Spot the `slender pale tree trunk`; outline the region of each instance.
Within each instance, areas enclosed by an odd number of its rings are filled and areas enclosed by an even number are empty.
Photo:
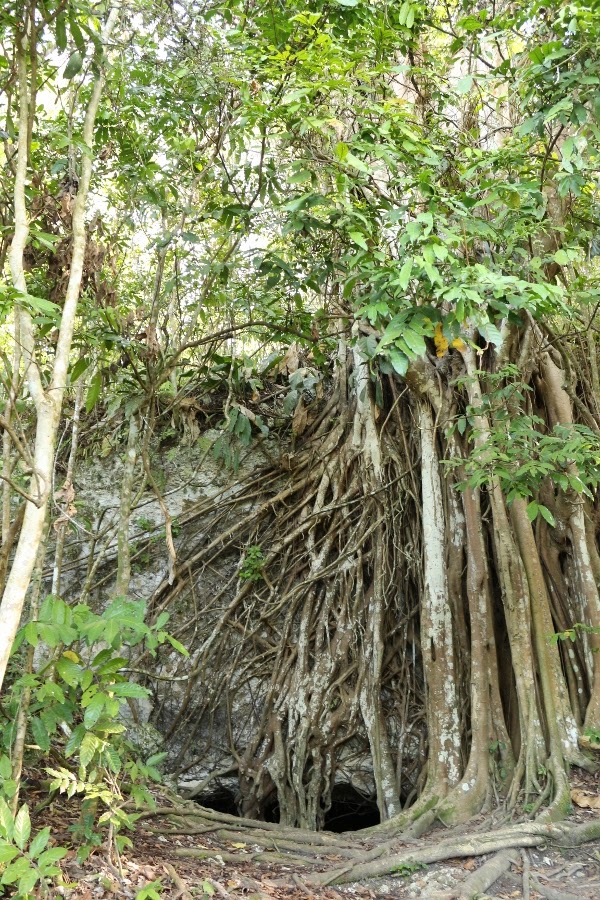
[[[72,250],[69,279],[65,295],[60,328],[50,383],[45,387],[37,364],[33,321],[24,307],[17,307],[16,314],[19,320],[25,373],[37,420],[34,450],[33,467],[23,525],[0,606],[0,690],[3,682],[11,649],[20,621],[27,592],[43,532],[51,481],[54,453],[64,394],[82,277],[86,243],[85,214],[92,171],[91,152],[95,120],[104,83],[104,77],[99,67],[84,119],[82,140],[90,152],[82,155],[79,187],[74,206],[72,222]],[[13,284],[17,291],[27,293],[23,257],[29,233],[25,193],[28,159],[28,143],[27,139],[29,108],[26,34],[17,33],[16,50],[19,84],[19,131],[14,193],[15,232],[10,252],[10,264]],[[102,35],[103,43],[108,40],[117,21],[120,8],[114,7],[109,14]],[[96,65],[100,66],[102,61],[97,53]]]

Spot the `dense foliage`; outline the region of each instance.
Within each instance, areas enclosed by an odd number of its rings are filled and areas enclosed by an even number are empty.
[[[381,819],[422,828],[435,817],[463,821],[495,800],[558,817],[569,809],[569,766],[590,765],[579,739],[600,731],[600,619],[597,491],[600,467],[600,377],[597,363],[600,110],[600,26],[594,2],[371,2],[367,0],[154,2],[30,1],[7,4],[0,14],[0,233],[3,477],[0,632],[0,683],[6,675],[7,754],[18,737],[19,702],[33,741],[46,753],[66,727],[64,758],[78,754],[79,775],[62,766],[52,777],[107,803],[107,821],[119,824],[105,791],[123,765],[110,737],[121,697],[133,697],[121,672],[138,642],[182,644],[164,632],[164,611],[190,601],[199,572],[223,559],[223,593],[182,618],[177,633],[197,657],[177,721],[159,722],[168,733],[234,707],[249,681],[261,685],[251,734],[233,736],[223,759],[237,774],[243,812],[258,818],[277,805],[283,823],[321,828],[345,752],[368,752]],[[271,463],[235,496],[243,515],[232,512],[227,496],[174,523],[155,468],[157,449],[171,442],[197,443],[207,424],[220,428],[213,452],[235,472],[248,445],[262,445]],[[149,600],[147,627],[132,606],[135,635],[115,634],[109,642],[124,658],[94,649],[90,634],[129,593],[133,515],[146,485],[163,510],[166,580]],[[81,455],[123,454],[120,511],[110,524],[78,520],[73,475]],[[3,856],[28,892],[38,876],[24,855],[29,835],[17,814],[18,752],[9,779]],[[63,552],[80,529],[91,542],[81,590],[62,599]],[[107,547],[115,551],[102,608],[93,613],[86,604]],[[172,763],[181,772],[194,762],[189,739]],[[59,609],[70,635],[47,639]],[[23,640],[47,645],[41,659],[24,651]],[[13,646],[27,599],[32,619]],[[47,553],[54,558],[52,582],[44,575]],[[229,582],[231,553],[239,560]]]

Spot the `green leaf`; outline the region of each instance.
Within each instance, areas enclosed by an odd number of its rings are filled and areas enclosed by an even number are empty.
[[[88,766],[97,751],[100,747],[100,741],[95,735],[88,731],[84,736],[82,740],[79,752],[80,763],[84,768]]]
[[[79,747],[86,732],[85,726],[83,724],[79,724],[73,731],[67,742],[65,749],[65,754],[67,757],[73,754]]]
[[[561,248],[554,253],[553,258],[555,262],[559,265],[563,266],[569,264],[569,257],[565,250]]]
[[[67,80],[69,80],[76,76],[82,68],[83,62],[83,56],[79,50],[75,50],[71,55],[64,70],[63,77]]]
[[[402,334],[402,337],[408,347],[416,356],[420,356],[424,354],[426,350],[425,340],[422,335],[418,334],[410,328],[406,328]]]
[[[304,168],[289,175],[287,179],[290,184],[298,184],[303,183],[311,179],[312,173]]]
[[[19,851],[12,843],[8,843],[4,841],[0,840],[0,864],[8,863],[17,856]]]
[[[539,506],[535,501],[531,501],[528,505],[526,510],[529,521],[533,522],[536,518],[538,514],[539,510]]]
[[[44,752],[48,752],[50,748],[50,739],[46,728],[41,719],[36,716],[31,721],[31,728],[34,739],[39,748]]]
[[[50,835],[50,827],[45,827],[32,839],[29,849],[29,856],[32,858],[36,858],[43,852],[48,842]]]
[[[457,92],[460,94],[465,94],[469,92],[473,84],[474,79],[472,75],[466,75],[458,80],[457,85]]]
[[[55,863],[66,856],[68,852],[67,848],[59,847],[53,847],[43,852],[38,859],[38,866],[43,867]]]
[[[134,682],[123,682],[110,685],[109,690],[114,693],[117,697],[132,698],[144,698],[148,697],[150,693],[148,689]]]
[[[18,889],[19,896],[25,897],[32,891],[38,880],[39,876],[34,868],[31,868],[19,878]]]
[[[15,819],[14,830],[14,840],[18,847],[23,851],[29,839],[31,831],[31,824],[29,812],[27,805],[25,803],[20,809]]]
[[[356,244],[366,251],[368,251],[368,246],[364,236],[361,232],[353,231],[349,232],[349,236],[355,244]]]
[[[86,412],[90,413],[97,401],[100,395],[102,386],[102,377],[100,372],[97,372],[92,379],[90,386],[88,390],[85,404]]]
[[[189,656],[189,652],[186,647],[169,634],[165,634],[165,638],[172,647],[178,652],[187,658]]]
[[[409,366],[409,361],[405,354],[391,347],[387,354],[396,373],[402,377],[405,376]]]
[[[489,322],[482,322],[477,326],[480,334],[487,342],[493,344],[497,347],[500,347],[502,343],[502,335],[498,328],[493,323]]]
[[[59,309],[58,305],[44,298],[39,297],[26,292],[16,291],[15,298],[17,303],[28,306],[35,312],[51,316],[55,315]]]
[[[85,711],[84,716],[84,724],[87,729],[91,729],[97,722],[104,708],[107,697],[102,693],[97,693],[92,699]]]
[[[73,366],[70,372],[70,379],[72,384],[86,371],[90,364],[90,358],[81,357]]]
[[[72,660],[65,656],[61,656],[57,662],[55,668],[65,683],[71,687],[77,687],[80,683],[82,672],[82,668]]]
[[[0,795],[0,830],[3,836],[8,840],[12,840],[14,831],[14,819],[9,807],[8,806],[5,799]]]
[[[343,162],[351,166],[361,172],[365,173],[370,174],[371,170],[368,166],[353,154],[349,150],[345,156]]]
[[[66,22],[66,18],[63,11],[56,16],[56,37],[57,47],[60,51],[64,51],[67,45]]]
[[[556,523],[553,515],[549,509],[545,506],[540,504],[538,508],[540,513],[546,522],[553,527],[555,527]]]
[[[12,777],[12,766],[9,757],[5,755],[0,756],[0,778],[4,779],[8,779]]]
[[[9,864],[4,871],[0,880],[0,883],[5,884],[11,884],[19,880],[24,874],[30,870],[30,861],[25,857],[21,857],[13,863]]]
[[[108,761],[109,767],[116,775],[121,771],[122,765],[121,758],[115,748],[109,744],[108,744],[104,751],[104,753]]]

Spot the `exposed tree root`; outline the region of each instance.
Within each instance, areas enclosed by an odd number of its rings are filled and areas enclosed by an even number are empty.
[[[517,861],[518,853],[510,851],[500,851],[487,861],[478,869],[468,876],[459,890],[448,900],[472,900],[486,893],[489,888],[507,871],[511,864]]]
[[[600,838],[600,821],[595,819],[583,824],[553,823],[538,820],[482,832],[446,836],[440,840],[425,839],[407,841],[403,835],[384,840],[370,830],[339,835],[298,830],[239,818],[233,828],[230,816],[198,807],[194,810],[186,806],[178,808],[162,808],[149,815],[168,816],[177,822],[190,821],[210,824],[212,837],[226,843],[229,847],[225,850],[218,846],[176,848],[176,856],[206,859],[218,857],[227,862],[251,861],[258,864],[295,865],[307,870],[302,882],[307,886],[321,886],[354,882],[402,872],[416,866],[442,862],[449,859],[495,855],[468,878],[455,896],[460,900],[465,900],[483,892],[501,876],[516,857],[517,849],[544,846],[572,848]],[[193,834],[193,830],[176,825],[173,831],[165,829],[164,833]]]

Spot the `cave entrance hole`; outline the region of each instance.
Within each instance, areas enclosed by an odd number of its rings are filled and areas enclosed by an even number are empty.
[[[339,833],[346,831],[356,831],[379,824],[380,820],[379,810],[374,798],[362,794],[350,785],[335,785],[332,792],[332,804],[325,817],[324,830]]]
[[[377,805],[373,798],[365,796],[349,785],[338,785],[333,788],[331,809],[325,814],[324,830],[339,833],[346,831],[357,831],[380,823],[380,817]],[[200,795],[195,799],[198,804],[214,811],[236,816],[240,815],[234,792],[225,788]],[[264,822],[279,823],[279,807],[274,803],[264,810]]]

